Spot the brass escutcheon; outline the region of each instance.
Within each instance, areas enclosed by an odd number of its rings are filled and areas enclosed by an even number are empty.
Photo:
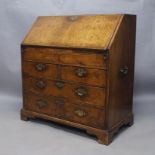
[[[48,105],[46,101],[40,100],[39,101],[38,99],[37,104],[39,107],[40,108],[46,107]]]
[[[57,88],[63,88],[64,86],[64,82],[59,81],[58,80],[55,84]]]
[[[65,103],[64,98],[58,98],[56,99],[55,100],[55,104],[59,106],[63,106]]]
[[[78,18],[78,16],[70,16],[68,17],[70,21],[76,21]]]

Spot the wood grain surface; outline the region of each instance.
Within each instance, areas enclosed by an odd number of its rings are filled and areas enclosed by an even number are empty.
[[[79,103],[97,106],[102,107],[104,107],[105,103],[106,91],[104,88],[93,87],[77,84],[72,84],[65,82],[62,81],[63,85],[63,87],[62,88],[58,88],[56,85],[56,82],[60,82],[61,81],[56,81],[48,80],[41,78],[36,78],[26,77],[25,75],[23,85],[24,91],[29,92],[29,91],[34,93],[37,94],[41,94],[45,96],[53,96],[62,97],[66,98],[67,101],[71,101]],[[81,97],[76,93],[76,90],[81,87],[85,89],[87,93],[85,96]],[[44,83],[44,88],[41,87],[41,88],[37,86],[37,82],[41,82],[40,81]]]
[[[28,34],[24,40],[22,44],[25,45],[37,45],[61,47],[67,47],[82,48],[103,49],[101,50],[106,49],[116,28],[118,23],[121,18],[122,15],[97,15],[91,16],[93,15],[87,16],[61,16],[43,17],[39,17]]]
[[[118,132],[120,127],[126,125],[131,126],[133,123],[133,114],[132,109],[134,73],[135,37],[136,39],[136,16],[132,15],[86,15],[82,16],[69,16],[39,17],[24,40],[21,47],[22,51],[22,67],[23,89],[23,108],[21,111],[21,119],[26,121],[30,118],[42,118],[86,130],[88,134],[93,134],[98,138],[98,142],[106,145],[110,144],[116,132]]]
[[[74,66],[86,66],[90,68],[101,68],[106,69],[106,60],[104,54],[106,51],[101,52],[103,53],[96,53],[99,51],[95,50],[87,50],[71,49],[53,48],[49,48],[37,46],[33,47],[26,46],[22,46],[22,51],[23,51],[22,55],[22,59],[28,61],[40,62],[44,62],[56,64],[62,64]]]

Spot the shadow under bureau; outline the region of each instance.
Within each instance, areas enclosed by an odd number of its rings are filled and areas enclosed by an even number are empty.
[[[21,46],[22,54],[22,68],[23,90],[23,108],[21,111],[21,119],[26,121],[30,118],[42,118],[67,125],[86,130],[88,133],[96,136],[99,142],[107,145],[111,142],[114,135],[122,125],[132,125],[133,121],[132,105],[133,89],[134,67],[135,40],[136,22],[136,16],[132,15],[88,15],[86,16],[63,16],[39,17],[28,34],[25,38]]]

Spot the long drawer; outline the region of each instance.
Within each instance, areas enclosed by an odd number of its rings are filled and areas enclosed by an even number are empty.
[[[80,103],[82,102],[83,103],[101,107],[104,107],[105,105],[106,91],[106,89],[97,87],[93,87],[84,85],[74,84],[61,81],[56,81],[39,78],[33,78],[28,76],[24,76],[23,79],[23,85],[24,91],[28,92],[32,92],[36,94],[43,94],[44,96],[51,95],[51,96],[64,97],[69,101],[76,101]]]
[[[65,49],[44,48],[28,47],[23,49],[24,53],[23,54],[23,60],[30,60],[47,62],[52,63],[58,64],[62,64],[86,66],[91,66],[95,67],[106,68],[106,61],[104,58],[104,54],[99,53],[95,53],[88,51]]]
[[[44,97],[35,95],[25,94],[24,99],[24,108],[27,110],[37,112],[43,114],[44,114],[55,117],[60,118],[74,122],[90,126],[98,128],[104,128],[105,114],[104,109],[99,109],[89,106],[89,107],[78,104],[73,103],[73,104],[70,102],[66,102],[63,98],[49,97]]]

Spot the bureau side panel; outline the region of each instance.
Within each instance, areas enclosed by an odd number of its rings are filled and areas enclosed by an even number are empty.
[[[136,22],[136,16],[132,15],[125,15],[122,20],[114,38],[113,39],[110,50],[109,49],[110,54],[109,61],[109,91],[108,106],[107,121],[108,129],[110,130],[120,125],[123,120],[128,118],[131,117],[132,119],[132,109],[133,91],[134,69],[134,62],[135,44]],[[124,68],[128,69],[128,71],[124,69],[124,74],[119,71]]]

